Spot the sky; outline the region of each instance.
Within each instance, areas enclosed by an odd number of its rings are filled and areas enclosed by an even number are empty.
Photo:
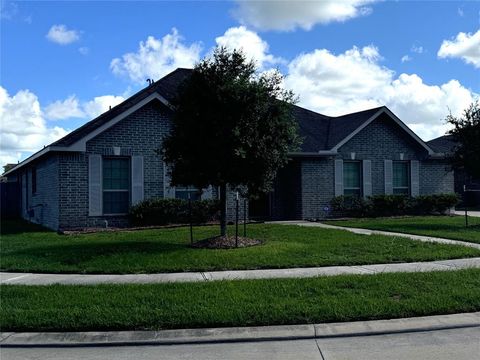
[[[277,69],[284,75],[284,86],[297,94],[299,105],[326,115],[334,116],[384,105],[388,107],[425,141],[442,135],[449,129],[444,120],[450,112],[457,117],[471,103],[480,97],[480,1],[386,1],[364,0],[280,1],[12,1],[0,0],[0,165],[18,162],[114,106],[146,86],[148,77],[157,80],[178,67],[192,67],[219,45],[243,50],[247,57],[255,61],[259,72]]]

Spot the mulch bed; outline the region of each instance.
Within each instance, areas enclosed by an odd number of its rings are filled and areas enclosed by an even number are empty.
[[[236,247],[236,243],[235,236],[228,235],[226,236],[218,236],[205,239],[197,242],[191,245],[194,248],[221,249],[230,249]],[[238,236],[238,248],[248,247],[253,246],[261,245],[263,243],[261,240]]]

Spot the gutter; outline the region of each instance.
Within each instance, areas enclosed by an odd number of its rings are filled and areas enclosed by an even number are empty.
[[[329,150],[320,150],[322,151],[314,152],[292,152],[288,153],[289,158],[290,157],[326,157],[335,156],[339,153],[337,151]]]
[[[56,151],[60,152],[64,151],[69,152],[73,151],[67,147],[51,146],[46,146],[41,150],[35,153],[15,166],[15,167],[2,174],[2,176],[6,176],[20,169],[24,166],[33,161],[50,152]]]

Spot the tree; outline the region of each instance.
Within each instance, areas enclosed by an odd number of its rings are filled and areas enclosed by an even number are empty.
[[[449,132],[457,143],[452,159],[452,164],[454,168],[465,170],[469,174],[477,178],[480,178],[480,108],[478,100],[465,109],[461,117],[456,117],[451,114],[447,116],[446,121],[454,127]]]
[[[190,76],[180,87],[176,99],[173,103],[175,110],[170,134],[164,139],[162,152],[164,161],[169,165],[172,185],[192,185],[201,189],[211,185],[220,188],[221,219],[220,220],[221,236],[226,235],[226,211],[227,187],[234,189],[240,187],[247,188],[250,195],[271,190],[277,170],[288,162],[288,152],[296,149],[299,144],[296,122],[292,114],[292,106],[295,100],[293,93],[282,89],[282,76],[276,71],[258,75],[254,63],[247,61],[243,53],[235,50],[231,52],[224,48],[216,48],[212,56],[203,60],[195,66]]]

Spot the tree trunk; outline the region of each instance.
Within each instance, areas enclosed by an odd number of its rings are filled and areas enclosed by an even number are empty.
[[[220,187],[220,204],[221,208],[220,217],[220,234],[221,236],[225,236],[227,232],[227,219],[226,221],[227,213],[227,188],[226,184],[222,184]]]

